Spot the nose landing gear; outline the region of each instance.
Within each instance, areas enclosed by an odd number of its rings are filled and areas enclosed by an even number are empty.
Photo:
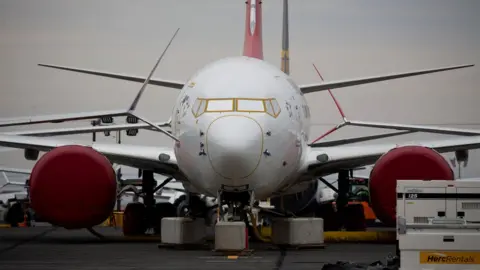
[[[246,214],[248,210],[252,209],[255,201],[254,198],[254,191],[249,189],[248,185],[243,186],[239,187],[232,187],[224,185],[223,184],[217,195],[218,207],[218,214],[217,221],[243,221],[248,222],[248,219],[246,219]]]

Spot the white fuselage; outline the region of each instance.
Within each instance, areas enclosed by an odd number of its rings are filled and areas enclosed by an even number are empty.
[[[310,112],[305,99],[297,86],[290,77],[274,66],[260,59],[245,57],[232,57],[217,61],[206,66],[195,74],[183,88],[175,105],[172,118],[172,132],[180,140],[175,146],[175,152],[178,164],[192,186],[200,192],[215,197],[223,185],[240,188],[245,187],[254,190],[256,199],[263,199],[290,183],[296,178],[308,142]]]

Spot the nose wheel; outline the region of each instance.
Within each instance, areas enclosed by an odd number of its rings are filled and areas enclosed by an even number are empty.
[[[246,213],[253,208],[254,202],[255,202],[253,190],[249,190],[248,185],[240,187],[231,187],[223,185],[221,189],[218,193],[218,210],[217,208],[218,215],[217,219],[223,221],[248,221],[246,218]]]

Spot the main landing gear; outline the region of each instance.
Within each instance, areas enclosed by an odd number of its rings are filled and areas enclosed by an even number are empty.
[[[124,210],[123,221],[123,232],[125,236],[143,235],[147,232],[153,230],[154,234],[161,234],[161,219],[167,217],[181,217],[185,216],[196,217],[205,217],[208,210],[205,202],[197,195],[191,194],[181,196],[172,204],[168,202],[156,202],[154,195],[157,191],[164,187],[171,179],[171,177],[158,186],[152,171],[143,171],[142,178],[142,188],[141,195],[144,202],[133,202],[128,204]]]
[[[123,231],[124,235],[143,235],[147,230],[152,229],[155,234],[160,234],[160,222],[163,217],[174,217],[176,214],[176,208],[168,202],[155,203],[154,193],[165,186],[171,179],[168,179],[158,186],[152,171],[143,171],[142,178],[142,190],[141,194],[143,198],[143,203],[137,202],[129,203],[124,210],[123,221]]]

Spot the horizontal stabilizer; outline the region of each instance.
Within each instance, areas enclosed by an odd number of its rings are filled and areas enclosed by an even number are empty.
[[[118,79],[128,81],[143,83],[145,82],[146,78],[137,76],[122,74],[105,72],[101,71],[82,69],[71,67],[43,64],[37,64],[40,66],[69,71],[93,75]],[[182,89],[185,83],[181,82],[173,81],[159,79],[155,79],[151,78],[148,84],[154,85],[177,89]]]
[[[0,119],[0,127],[16,126],[21,125],[39,124],[48,123],[59,123],[69,121],[85,120],[92,119],[96,119],[104,117],[111,117],[126,116],[130,114],[125,110],[116,110],[114,111],[106,111],[88,112],[72,113],[56,115],[31,116],[5,119]]]
[[[325,91],[331,89],[341,88],[346,87],[371,83],[390,80],[408,77],[421,75],[451,70],[465,68],[469,67],[473,67],[475,65],[462,65],[460,66],[454,66],[434,69],[420,70],[411,72],[403,73],[399,73],[387,75],[370,77],[338,81],[330,82],[325,82],[316,84],[304,85],[299,86],[303,93],[309,93],[321,91]]]

